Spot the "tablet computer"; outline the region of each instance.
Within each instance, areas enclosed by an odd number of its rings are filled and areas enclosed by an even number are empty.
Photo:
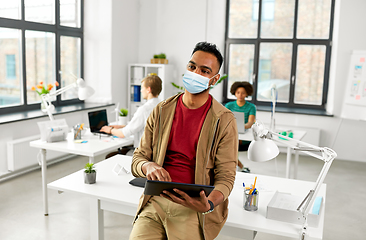
[[[140,187],[144,188],[145,187],[146,179],[147,178],[135,178],[133,179],[128,183],[134,186]]]
[[[200,195],[201,189],[205,191],[206,196],[208,196],[214,188],[214,186],[206,185],[191,184],[172,182],[161,181],[147,180],[145,185],[145,189],[144,194],[147,195],[153,195],[158,196],[165,190],[169,191],[175,194],[177,194],[172,190],[175,188],[185,192],[186,193],[190,196],[193,197],[199,197]]]

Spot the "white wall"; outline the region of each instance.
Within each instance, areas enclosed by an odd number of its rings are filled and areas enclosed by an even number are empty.
[[[85,62],[84,66],[85,78],[92,87],[96,90],[96,94],[90,98],[85,102],[105,103],[120,103],[120,107],[127,107],[127,67],[128,63],[136,62],[138,58],[137,54],[138,50],[139,28],[139,1],[119,0],[95,0],[83,2],[85,6],[84,29],[84,56]]]
[[[139,37],[139,63],[144,63],[149,62],[153,55],[162,52],[166,54],[170,64],[174,66],[175,71],[174,76],[176,82],[181,83],[181,77],[185,70],[193,49],[196,43],[202,41],[214,42],[224,54],[225,28],[225,12],[226,0],[188,0],[182,1],[160,0],[140,0],[141,4]],[[215,98],[220,101],[222,100],[222,86],[217,86],[213,91]]]
[[[112,92],[111,77],[112,79],[112,16],[111,12],[112,6],[112,0],[107,0],[101,1],[85,1],[84,28],[84,78],[89,85],[93,87],[96,91],[92,97],[86,101],[91,102],[112,102],[111,96]]]
[[[139,48],[138,42],[139,38],[138,30],[140,18],[139,17],[139,10],[140,6],[139,1],[132,1],[128,0],[118,1],[114,0],[112,6],[112,46],[111,50],[112,58],[112,102],[116,103],[120,103],[120,107],[127,108],[127,92],[128,64],[131,63],[136,62],[138,58],[137,52]]]

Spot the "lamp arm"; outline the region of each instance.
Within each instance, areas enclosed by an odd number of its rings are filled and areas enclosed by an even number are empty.
[[[330,148],[324,147],[320,147],[291,138],[281,135],[270,130],[266,129],[260,123],[256,123],[252,125],[253,132],[254,142],[255,142],[261,139],[266,139],[285,144],[287,146],[295,150],[303,152],[324,162],[323,167],[313,188],[309,192],[297,209],[301,214],[304,220],[304,223],[301,234],[300,239],[304,239],[306,235],[307,223],[307,218],[310,210],[321,187],[328,172],[333,161],[337,156],[336,152]],[[313,153],[314,151],[322,153],[319,155]],[[294,142],[296,143],[296,145],[290,144]],[[304,147],[297,147],[299,146],[306,146]]]
[[[322,152],[323,154],[323,161],[325,162],[316,182],[314,188],[310,190],[308,194],[301,203],[297,209],[302,215],[304,222],[300,237],[301,240],[304,240],[306,235],[307,227],[307,220],[310,209],[313,204],[318,193],[321,187],[333,161],[336,157],[337,155],[334,150],[325,147]]]
[[[49,100],[49,96],[50,98],[49,94],[43,94],[42,96],[41,94],[42,102],[45,104],[47,113],[51,121],[55,120],[54,119],[54,118],[51,112],[50,108],[51,104]]]
[[[314,186],[309,192],[297,209],[299,211],[303,214],[303,217],[308,215],[310,208],[315,200],[314,196],[316,196],[329,170],[333,160],[331,161],[325,162],[322,169]]]
[[[272,87],[271,89],[272,101],[273,106],[273,110],[272,114],[274,115],[275,111],[276,99],[277,99],[276,88]]]
[[[284,136],[269,130],[267,134],[273,135],[279,137],[279,139],[273,138],[274,137],[269,137],[271,140],[282,143],[293,148],[299,148],[295,146],[290,144],[289,142],[295,142],[295,143],[311,148],[302,150],[301,148],[295,150],[306,151],[321,151],[322,149],[322,148],[308,143],[302,142],[302,141],[287,137],[288,136]],[[287,143],[286,141],[281,139],[281,137],[289,141]]]
[[[42,102],[45,104],[47,113],[51,121],[55,120],[54,119],[53,114],[52,116],[52,111],[54,108],[52,105],[51,100],[50,101],[51,97],[56,96],[60,94],[78,86],[76,82],[74,83],[59,89],[55,91],[50,93],[44,94],[41,95],[42,99]],[[51,106],[52,106],[52,110],[51,110]]]
[[[49,95],[49,97],[56,96],[73,88],[77,87],[77,83],[72,83],[74,84],[71,84],[62,88],[59,89],[46,95]]]
[[[297,210],[301,212],[306,218],[310,209],[315,199],[314,196],[316,196],[325,178],[334,159],[337,155],[334,150],[324,147],[319,147],[285,136],[276,133],[269,130],[266,136],[270,135],[271,140],[282,143],[294,149],[294,150],[301,151],[307,154],[320,160],[324,161],[324,164],[313,189],[312,188],[300,205]],[[295,142],[301,145],[307,146],[307,148],[303,148],[294,146],[289,142]],[[309,151],[315,151],[320,152],[323,154],[320,156]],[[271,136],[272,135],[279,137],[278,139]],[[303,204],[306,205],[300,210]],[[285,138],[287,140],[282,140],[281,138]]]
[[[276,90],[275,86],[272,86],[271,91],[271,96],[272,106],[271,117],[270,130],[274,130],[275,128],[275,115],[276,99]]]

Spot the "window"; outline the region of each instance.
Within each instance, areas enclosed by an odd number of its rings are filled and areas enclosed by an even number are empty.
[[[42,82],[46,85],[58,82],[60,88],[75,82],[78,77],[83,77],[83,0],[34,0],[12,1],[0,0],[0,113],[9,113],[35,109],[39,109],[41,98],[32,88]],[[75,93],[71,91],[54,98],[53,104],[57,106],[73,104],[80,102]],[[57,90],[53,87],[52,91]]]
[[[15,59],[15,55],[13,54],[7,54],[6,57],[6,78],[9,79],[15,79],[16,77],[16,72]]]
[[[274,83],[278,91],[277,96],[278,106],[293,108],[325,109],[328,88],[334,5],[334,0],[289,0],[285,1],[277,0],[227,0],[227,26],[225,60],[224,70],[228,75],[228,81],[224,82],[224,102],[230,101],[236,98],[230,94],[230,86],[236,81],[248,81],[253,84],[254,90],[253,96],[247,99],[257,105],[270,105],[270,100],[261,94],[269,90]]]
[[[265,21],[272,21],[274,18],[274,1],[276,0],[262,0],[263,8],[264,10],[262,14],[264,14],[263,15],[262,19]],[[252,11],[253,20],[258,20],[259,6],[259,0],[253,0],[253,13]]]

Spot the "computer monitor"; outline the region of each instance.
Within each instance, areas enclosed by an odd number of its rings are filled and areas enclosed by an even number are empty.
[[[245,131],[245,113],[243,112],[233,112],[234,115],[236,119],[237,125],[238,133],[245,133],[246,129]]]
[[[104,126],[108,125],[108,122],[106,109],[101,110],[89,112],[88,113],[88,117],[89,121],[90,131],[93,133],[99,133],[105,134],[107,133],[101,132],[100,131],[100,129]]]

